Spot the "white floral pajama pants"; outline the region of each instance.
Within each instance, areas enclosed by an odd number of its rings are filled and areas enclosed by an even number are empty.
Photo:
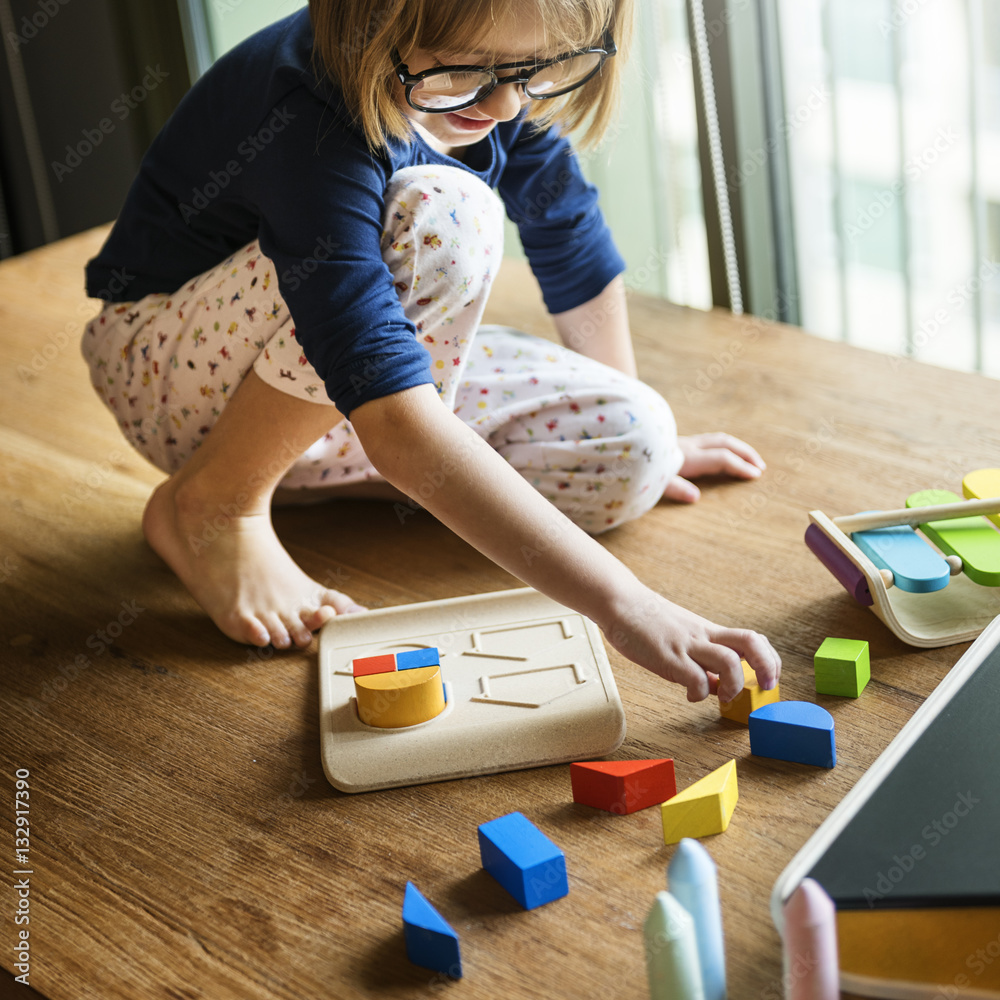
[[[382,251],[403,307],[429,357],[431,373],[442,400],[496,449],[535,488],[585,530],[595,534],[639,516],[653,506],[682,462],[673,415],[664,399],[645,384],[561,346],[506,327],[479,325],[503,250],[502,205],[494,193],[475,176],[456,167],[426,166],[398,170],[387,189]],[[157,293],[132,303],[109,304],[85,329],[82,346],[95,388],[134,447],[164,472],[175,472],[200,444],[249,370],[278,390],[320,404],[332,405],[321,382],[296,341],[294,322],[280,294],[274,266],[254,241],[172,294]],[[303,489],[379,479],[347,421],[343,421],[299,457],[281,481],[282,488]],[[308,260],[302,273],[282,280],[309,280]]]

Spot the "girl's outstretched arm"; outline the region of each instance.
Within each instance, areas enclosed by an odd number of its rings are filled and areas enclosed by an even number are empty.
[[[442,404],[433,385],[422,385],[362,404],[351,412],[350,420],[369,459],[387,480],[410,497],[419,497],[422,505],[457,534],[510,573],[541,592],[596,621],[613,647],[636,663],[686,687],[689,701],[701,701],[714,689],[717,676],[720,700],[731,700],[744,688],[740,657],[748,661],[763,688],[772,688],[780,673],[780,659],[765,637],[751,630],[720,627],[672,603],[640,582],[626,566],[542,497],[485,442]]]

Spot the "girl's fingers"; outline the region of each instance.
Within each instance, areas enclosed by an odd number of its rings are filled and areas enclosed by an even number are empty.
[[[686,688],[688,701],[693,703],[703,701],[712,692],[707,672],[696,662],[692,662],[685,672],[687,676],[681,682]]]
[[[725,471],[726,456],[731,455],[757,471],[749,475],[754,476],[767,467],[765,461],[752,446],[738,438],[723,432],[712,432],[677,439],[686,460],[682,470],[688,475],[708,474]]]
[[[711,693],[717,694],[721,702],[732,701],[744,688],[744,678],[740,653],[728,646],[714,642],[704,645],[691,653],[707,677],[713,675],[718,679],[713,692],[710,682],[708,686]]]
[[[754,448],[743,440],[724,432],[712,432],[696,435],[692,439],[702,450],[717,449],[728,449],[752,464],[762,469],[767,467],[762,458]]]
[[[776,686],[781,672],[781,658],[765,636],[752,630],[725,630],[726,634],[716,636],[716,641],[721,642],[738,653],[749,665],[754,672],[762,689],[769,690]]]
[[[686,503],[692,503],[698,500],[700,496],[700,491],[697,486],[680,476],[674,476],[667,484],[664,490],[663,497],[675,502]]]
[[[685,475],[696,476],[719,474],[726,474],[739,478],[758,478],[761,473],[761,467],[745,459],[730,449],[722,448],[700,450],[688,457],[681,470]]]

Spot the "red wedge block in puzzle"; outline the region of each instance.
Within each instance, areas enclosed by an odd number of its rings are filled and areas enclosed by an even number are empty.
[[[575,802],[620,814],[627,814],[662,803],[677,794],[673,759],[585,762],[571,763],[570,770],[573,798]]]
[[[353,675],[357,677],[379,673],[396,672],[395,654],[385,654],[353,659]]]

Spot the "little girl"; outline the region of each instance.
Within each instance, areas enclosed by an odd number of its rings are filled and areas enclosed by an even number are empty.
[[[723,472],[747,479],[760,474],[764,463],[749,445],[721,433],[679,439],[668,404],[635,376],[619,256],[562,130],[589,120],[587,140],[599,138],[612,113],[632,20],[632,0],[310,0],[309,7],[261,31],[220,59],[191,89],[150,147],[108,241],[87,267],[87,293],[107,302],[83,336],[95,388],[135,447],[170,476],[153,492],[142,519],[145,536],[225,634],[242,643],[304,647],[328,618],[363,608],[305,575],[278,541],[269,518],[272,503],[340,496],[413,498],[400,512],[422,506],[517,578],[596,621],[612,645],[635,662],[687,687],[688,699],[733,698],[743,687],[742,656],[766,688],[776,683],[781,661],[763,635],[714,625],[655,594],[590,536],[645,513],[662,497],[690,502],[698,492],[683,476]],[[510,329],[478,326],[502,253],[502,210],[512,218],[565,348]]]

